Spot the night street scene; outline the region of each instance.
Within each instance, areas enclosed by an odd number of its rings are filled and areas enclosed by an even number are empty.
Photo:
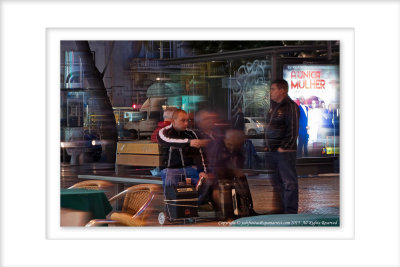
[[[187,41],[171,40],[115,41],[94,40],[90,41],[60,41],[60,165],[60,226],[103,227],[135,226],[180,227],[340,227],[340,42],[335,40],[295,41],[268,40],[262,41]]]

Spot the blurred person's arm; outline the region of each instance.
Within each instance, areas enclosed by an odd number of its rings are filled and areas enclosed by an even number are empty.
[[[198,148],[207,146],[210,141],[211,140],[203,139],[191,139],[190,141],[190,145],[191,147],[195,147]]]

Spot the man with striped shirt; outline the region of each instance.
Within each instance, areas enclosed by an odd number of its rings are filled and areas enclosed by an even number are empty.
[[[281,198],[283,206],[283,213],[298,213],[298,184],[296,168],[296,159],[297,141],[299,125],[299,109],[297,105],[288,95],[288,83],[282,79],[277,79],[271,83],[270,91],[271,107],[267,115],[265,137],[266,145],[264,150],[269,152],[268,162],[274,171],[274,180],[276,188],[281,194]]]

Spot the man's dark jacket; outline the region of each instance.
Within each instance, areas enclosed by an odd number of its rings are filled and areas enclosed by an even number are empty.
[[[184,131],[176,131],[171,124],[159,130],[157,138],[161,151],[163,158],[162,162],[164,167],[168,167],[169,150],[171,146],[172,147],[176,148],[172,150],[170,162],[170,168],[182,168],[182,162],[180,153],[178,149],[182,149],[182,151],[184,162],[184,166],[187,167],[196,166],[198,172],[204,171],[203,156],[199,149],[194,147],[190,147],[190,141],[193,139],[198,139],[194,131],[188,129]]]
[[[281,101],[283,102],[277,103],[271,100],[271,107],[267,115],[265,136],[266,138],[266,144],[270,152],[271,151],[277,151],[279,147],[285,150],[292,150],[296,151],[297,147],[297,140],[299,125],[299,108],[295,102],[288,97]]]

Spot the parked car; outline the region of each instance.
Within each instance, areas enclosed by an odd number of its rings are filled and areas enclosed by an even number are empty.
[[[101,141],[97,133],[93,131],[85,130],[81,127],[76,127],[76,130],[72,132],[71,136],[67,140],[60,143],[61,147],[62,157],[62,162],[70,161],[71,164],[75,164],[91,162],[96,162],[101,159],[102,151]]]
[[[264,124],[265,126],[264,118],[260,117],[245,117],[245,134],[248,135],[253,135],[264,134]]]

